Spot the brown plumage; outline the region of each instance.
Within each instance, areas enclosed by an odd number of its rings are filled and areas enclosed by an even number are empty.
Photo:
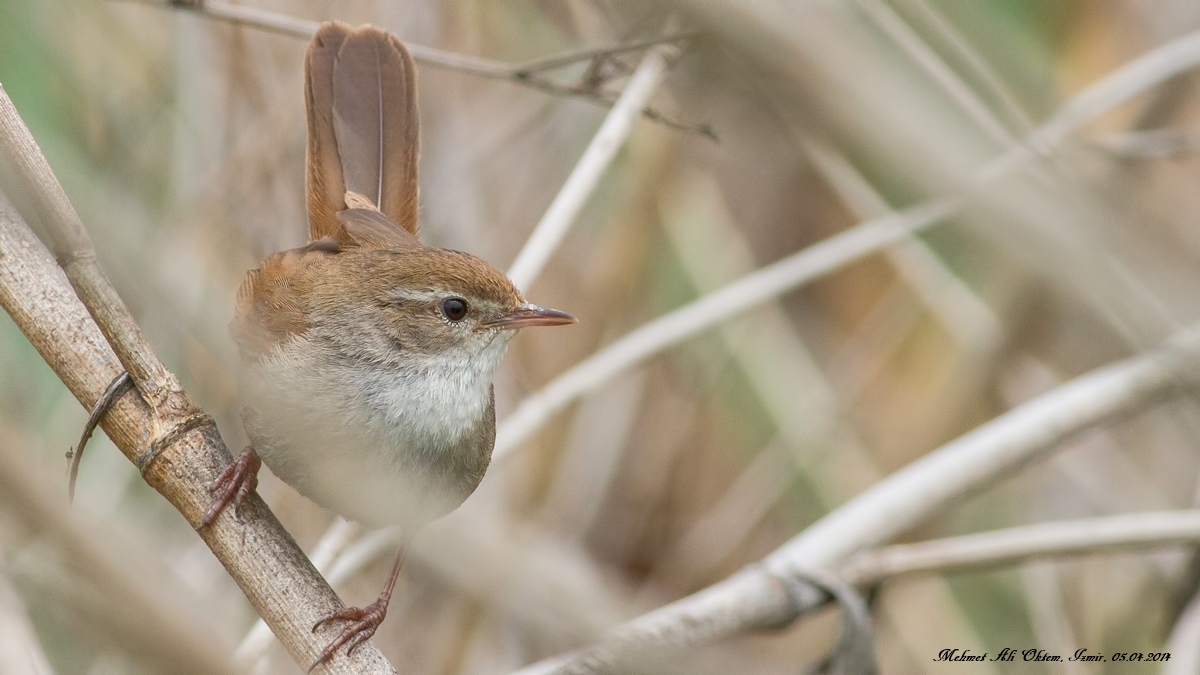
[[[247,275],[238,292],[232,330],[242,358],[243,421],[252,444],[222,476],[214,488],[218,496],[200,526],[215,520],[226,504],[253,489],[259,456],[279,477],[316,502],[343,515],[372,524],[399,523],[407,535],[458,507],[478,485],[489,463],[496,431],[491,379],[509,341],[521,327],[572,323],[570,315],[527,304],[505,275],[477,257],[465,253],[422,246],[417,239],[417,194],[418,124],[414,67],[409,53],[395,37],[379,29],[326,22],[316,33],[306,55],[306,101],[308,108],[307,198],[311,239],[306,246],[273,254]],[[364,609],[349,608],[329,618],[351,622],[316,659],[319,664],[344,644],[368,638],[385,615],[399,562],[379,599]]]
[[[325,256],[356,247],[403,249],[418,246],[418,195],[419,119],[417,110],[415,66],[405,46],[394,36],[370,25],[355,29],[336,21],[321,25],[306,52],[305,94],[308,126],[307,168],[307,197],[310,226],[310,245],[270,255],[258,270],[249,271],[238,291],[233,332],[244,353],[260,356],[294,335],[304,333],[307,324],[294,281]]]

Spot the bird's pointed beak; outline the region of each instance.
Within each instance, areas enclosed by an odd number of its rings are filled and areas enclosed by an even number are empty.
[[[561,311],[537,306],[532,304],[526,303],[509,313],[492,320],[481,323],[480,328],[521,328],[537,326],[555,326],[572,324],[577,322],[576,318],[569,314]]]

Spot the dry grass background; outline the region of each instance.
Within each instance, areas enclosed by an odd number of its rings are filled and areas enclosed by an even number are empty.
[[[376,23],[417,44],[509,62],[662,34],[670,25],[702,31],[673,65],[651,105],[674,121],[712,126],[719,142],[643,119],[528,297],[579,316],[576,328],[527,333],[515,341],[496,382],[500,419],[569,367],[631,330],[728,282],[874,216],[940,196],[971,194],[969,207],[910,242],[852,263],[640,363],[574,402],[512,451],[462,510],[424,533],[376,642],[402,673],[501,673],[588,643],[614,624],[716,582],[767,554],[833,508],[937,446],[1068,379],[1153,346],[1200,314],[1200,164],[1196,159],[1200,80],[1185,72],[1108,111],[1006,178],[978,187],[970,178],[1046,120],[1074,93],[1143,53],[1200,27],[1200,11],[1184,0],[1025,1],[853,0],[825,3],[626,2],[610,0],[486,2],[261,0],[255,6],[302,18]],[[236,412],[233,348],[225,329],[240,276],[269,252],[303,243],[304,128],[300,78],[304,40],[142,3],[60,0],[0,4],[0,80],[28,122],[93,236],[103,265],[158,351],[236,449],[244,440]],[[213,648],[231,654],[256,617],[192,530],[102,437],[84,458],[76,503],[67,510],[63,457],[87,416],[12,324],[0,318],[0,446],[5,464],[48,496],[54,517],[88,526],[64,530],[29,515],[42,509],[0,494],[0,650],[37,648],[57,673],[158,672],[135,622],[119,620],[121,598],[73,562],[63,532],[80,532],[136,562]],[[1160,651],[1193,590],[1186,549],[1088,557],[886,583],[873,600],[882,673],[1101,672],[1074,664],[936,664],[938,650]],[[450,69],[420,69],[422,221],[426,242],[476,253],[502,268],[510,264],[606,114],[604,107]],[[1193,506],[1197,489],[1198,410],[1184,398],[1083,435],[1048,458],[942,511],[905,537],[912,541],[1033,522]],[[791,673],[821,657],[837,638],[833,611],[785,630],[721,642],[660,669],[683,672]],[[260,492],[307,551],[334,518],[265,473]],[[336,587],[348,604],[374,598],[390,561],[385,554]],[[1159,665],[1109,664],[1103,672],[1157,672]],[[296,672],[281,651],[260,672]],[[606,68],[632,71],[639,54],[608,61]],[[558,75],[567,84],[584,74],[579,65]]]

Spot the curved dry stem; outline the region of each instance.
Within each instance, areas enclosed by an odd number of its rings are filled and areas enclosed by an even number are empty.
[[[70,462],[68,472],[68,500],[73,502],[75,494],[77,478],[84,451],[90,438],[115,400],[129,391],[133,386],[132,380],[127,371],[117,376],[105,390],[90,413],[78,442],[73,450],[68,453]]]
[[[1092,371],[1012,410],[907,466],[832,512],[753,567],[708,588],[643,615],[613,630],[608,638],[592,647],[523,669],[521,674],[610,672],[638,653],[667,646],[696,646],[752,629],[778,625],[817,609],[824,601],[823,594],[815,590],[807,596],[789,592],[781,581],[807,569],[833,567],[849,555],[883,543],[908,530],[955,501],[1042,457],[1045,453],[1081,431],[1140,411],[1194,387],[1200,368],[1200,325],[1178,333],[1167,345],[1155,351]]]

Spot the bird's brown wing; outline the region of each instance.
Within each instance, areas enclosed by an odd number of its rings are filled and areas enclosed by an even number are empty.
[[[266,258],[259,268],[247,273],[237,292],[234,317],[230,329],[242,355],[251,358],[261,357],[292,336],[304,333],[308,327],[304,308],[301,304],[304,290],[297,287],[296,282],[307,268],[322,261],[324,257],[337,253],[341,246],[332,238],[322,238],[302,248],[279,252]]]

